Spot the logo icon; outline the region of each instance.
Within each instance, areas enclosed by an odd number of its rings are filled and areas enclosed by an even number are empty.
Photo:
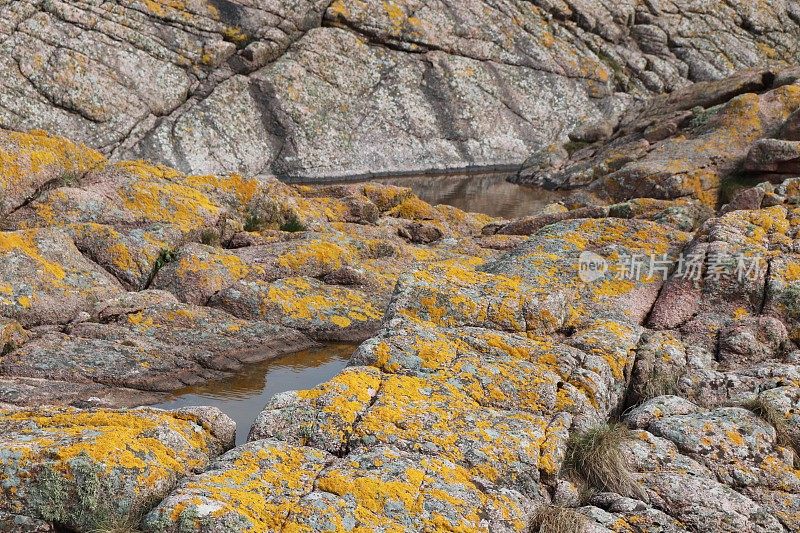
[[[588,251],[584,251],[579,257],[579,268],[578,277],[584,282],[589,283],[597,280],[603,277],[608,270],[608,264],[605,258],[595,253]]]

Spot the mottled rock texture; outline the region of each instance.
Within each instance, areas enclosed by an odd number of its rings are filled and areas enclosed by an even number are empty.
[[[152,397],[152,392],[164,392],[227,375],[244,365],[313,346],[318,341],[367,339],[378,327],[398,276],[413,265],[455,263],[473,268],[499,252],[483,246],[480,229],[492,219],[445,206],[431,207],[404,188],[367,184],[329,187],[287,186],[268,176],[245,178],[239,175],[187,175],[170,168],[141,161],[110,162],[95,150],[38,132],[28,134],[0,131],[3,190],[21,195],[6,194],[5,214],[0,221],[0,310],[1,316],[0,400],[7,403],[39,404],[43,399],[78,404],[90,397],[102,405],[132,404]],[[407,227],[423,226],[439,237],[433,241],[408,238]]]
[[[800,179],[800,89],[796,65],[800,14],[795,2],[443,1],[272,2],[182,1],[24,1],[0,3],[0,348],[0,529],[12,531],[105,531],[123,528],[162,532],[295,531],[456,531],[527,532],[563,517],[592,532],[783,532],[800,530]],[[248,444],[232,449],[233,422],[216,409],[116,409],[155,401],[169,391],[229,375],[251,364],[328,340],[362,341],[346,369],[318,387],[273,396],[250,428]],[[505,221],[423,202],[405,188],[375,185],[292,186],[274,179],[520,163],[519,179],[577,191],[534,217]]]
[[[218,172],[271,173],[281,176],[327,178],[344,175],[424,170],[484,165],[516,165],[541,148],[570,134],[580,140],[595,140],[610,133],[623,110],[638,99],[683,87],[691,82],[717,80],[743,68],[797,63],[800,13],[795,2],[784,0],[756,4],[742,0],[723,3],[688,0],[626,1],[420,0],[272,0],[268,2],[213,0],[127,0],[123,2],[19,0],[0,3],[0,127],[21,130],[40,128],[67,136],[120,158],[143,157],[194,173]]]

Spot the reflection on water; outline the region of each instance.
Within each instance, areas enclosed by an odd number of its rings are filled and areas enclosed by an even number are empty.
[[[200,405],[217,407],[231,417],[237,423],[236,445],[245,443],[251,425],[269,399],[275,394],[289,390],[312,388],[332,377],[345,367],[357,345],[351,344],[337,343],[306,350],[270,361],[246,367],[237,374],[227,379],[190,387],[175,392],[172,399],[154,406],[165,409],[174,409],[182,407]]]
[[[551,191],[540,188],[522,186],[506,182],[507,174],[496,174],[415,176],[409,177],[378,178],[371,181],[411,188],[420,198],[433,205],[442,204],[451,205],[465,211],[485,213],[492,216],[510,219],[536,214],[546,205],[560,200],[565,196],[565,192]]]

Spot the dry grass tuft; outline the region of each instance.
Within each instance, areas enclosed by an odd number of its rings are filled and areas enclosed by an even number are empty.
[[[531,524],[530,533],[583,533],[588,523],[588,521],[585,516],[570,508],[552,505],[543,505],[537,512]]]
[[[589,486],[598,490],[615,492],[624,496],[641,499],[644,497],[644,492],[633,477],[623,444],[634,438],[627,427],[619,423],[608,423],[583,431],[572,434],[569,440],[564,464],[568,470],[584,480]]]
[[[679,380],[683,374],[676,369],[675,373],[660,371],[653,372],[650,377],[641,388],[641,402],[661,396],[670,395],[680,396]]]

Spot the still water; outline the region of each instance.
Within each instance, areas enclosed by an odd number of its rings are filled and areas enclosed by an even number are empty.
[[[385,178],[370,180],[376,182],[411,188],[420,198],[433,205],[442,204],[450,205],[469,212],[478,212],[501,218],[511,219],[536,214],[546,205],[563,199],[566,193],[557,191],[549,191],[541,188],[516,185],[506,181],[507,173],[460,175],[442,175]]]
[[[235,421],[237,426],[236,441],[237,445],[242,444],[246,441],[252,423],[270,398],[275,394],[289,390],[308,389],[328,380],[344,368],[357,345],[341,343],[334,343],[299,352],[270,361],[246,367],[237,374],[229,378],[183,389],[175,392],[172,399],[153,406],[165,409],[176,409],[181,407],[202,405],[218,407]]]

